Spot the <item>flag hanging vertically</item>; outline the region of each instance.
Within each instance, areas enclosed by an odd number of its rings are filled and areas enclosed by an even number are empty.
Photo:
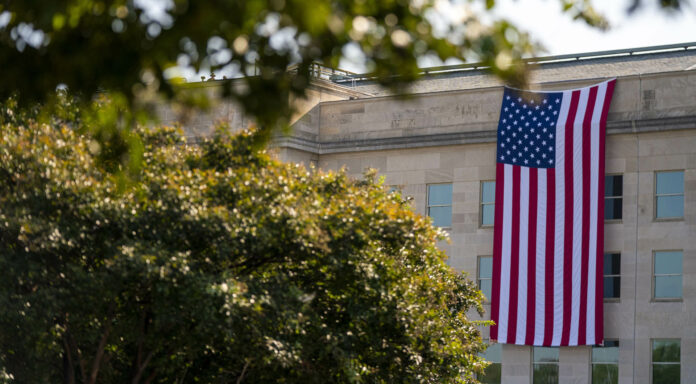
[[[491,339],[502,343],[545,346],[593,345],[603,343],[603,286],[604,158],[606,118],[616,80],[611,80],[586,88],[556,92],[535,92],[505,88],[498,129],[494,232],[493,279],[491,316],[496,325],[491,327]]]

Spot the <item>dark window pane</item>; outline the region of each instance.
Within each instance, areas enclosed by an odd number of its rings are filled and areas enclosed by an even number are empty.
[[[482,205],[482,225],[493,225],[494,223],[494,216],[495,206],[492,204],[485,204],[487,205]]]
[[[604,275],[620,275],[620,254],[616,253],[608,253],[604,255]]]
[[[483,356],[487,361],[495,363],[500,363],[502,360],[502,345],[495,343],[493,344],[488,344],[487,348],[483,355]]]
[[[622,196],[622,175],[611,175],[609,176],[605,176],[605,196]]]
[[[445,206],[443,207],[430,207],[429,211],[429,215],[433,220],[433,225],[439,227],[451,227],[452,219],[452,206]]]
[[[653,340],[652,345],[652,362],[680,362],[680,340]]]
[[[676,218],[683,217],[684,207],[684,198],[682,194],[678,196],[657,196],[657,209],[656,214],[657,218]]]
[[[682,276],[655,276],[655,298],[682,298]]]
[[[605,340],[604,343],[604,347],[619,347],[619,340]]]
[[[592,347],[592,362],[599,363],[618,363],[619,357],[619,353],[618,340],[612,341],[605,341],[605,346],[596,346]]]
[[[484,203],[493,203],[495,199],[495,182],[483,182],[482,185],[482,193],[481,202]]]
[[[480,257],[479,260],[479,278],[491,278],[492,276],[492,257]]]
[[[492,363],[486,368],[483,376],[479,378],[479,381],[484,384],[501,384],[501,369],[502,367],[500,363]]]
[[[451,205],[452,201],[452,184],[434,184],[428,186],[428,206],[437,205]]]
[[[653,377],[652,384],[676,384],[680,383],[680,364],[653,364]]]
[[[592,364],[592,384],[618,384],[618,364]]]
[[[492,285],[492,280],[488,279],[486,280],[480,280],[479,283],[479,288],[482,292],[486,298],[486,299],[490,301],[491,297]]]
[[[677,171],[675,172],[661,172],[657,173],[656,181],[657,183],[656,190],[657,194],[678,194],[684,192],[684,171]]]
[[[605,199],[605,207],[604,220],[615,220],[622,219],[622,198],[614,198],[610,199]]]
[[[533,362],[559,362],[559,349],[551,347],[534,347],[533,352]]]
[[[557,384],[559,381],[558,368],[558,364],[534,364],[533,369],[533,384]]]
[[[656,275],[663,274],[682,274],[682,251],[660,251],[655,253],[654,264],[654,270]]]
[[[604,277],[604,298],[620,298],[620,277],[617,276],[613,277]]]

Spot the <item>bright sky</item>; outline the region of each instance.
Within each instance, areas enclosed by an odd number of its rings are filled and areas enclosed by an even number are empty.
[[[630,16],[625,12],[630,0],[594,0],[594,6],[609,19],[611,30],[604,32],[594,29],[561,13],[560,0],[497,0],[495,13],[511,20],[520,28],[528,31],[535,40],[545,46],[549,55],[629,48],[696,41],[696,2],[691,1],[681,13],[670,15],[658,9],[655,0],[643,0],[643,7]]]
[[[657,0],[642,0],[643,6],[629,16],[627,10],[632,0],[593,0],[594,7],[607,18],[610,24],[610,30],[604,31],[590,27],[581,21],[575,21],[567,14],[562,13],[560,0],[497,0],[492,16],[479,8],[485,15],[508,19],[520,29],[529,33],[533,41],[542,45],[546,51],[538,52],[538,56],[555,55],[632,48],[690,42],[696,42],[696,0],[681,0],[685,5],[681,12],[671,13],[658,9]],[[366,72],[358,55],[351,57],[351,50],[343,52],[350,54],[340,62],[340,68],[359,73]],[[427,67],[443,65],[438,59],[424,57],[419,60],[420,67]],[[451,18],[451,9],[446,7],[444,14]],[[444,64],[459,64],[458,60],[449,60]],[[454,0],[455,4],[465,4],[466,0]],[[481,1],[475,5],[482,5]]]

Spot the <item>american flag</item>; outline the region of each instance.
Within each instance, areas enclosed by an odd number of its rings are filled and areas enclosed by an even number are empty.
[[[595,345],[603,343],[603,281],[604,159],[606,118],[616,80],[611,80],[589,87],[558,92],[533,92],[505,88],[498,128],[494,231],[493,278],[491,317],[495,324],[491,329],[491,339],[502,343],[543,346]]]

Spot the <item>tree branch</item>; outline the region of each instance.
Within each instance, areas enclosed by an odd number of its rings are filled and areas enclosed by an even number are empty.
[[[138,369],[135,376],[132,381],[132,384],[138,384],[144,372],[146,367],[149,363],[154,355],[154,351],[150,351],[152,352],[149,352],[144,361],[141,365],[139,365]]]
[[[67,384],[75,384],[75,379],[74,364],[71,351],[65,335],[62,339],[64,354],[64,379]]]
[[[156,370],[153,370],[151,374],[147,377],[144,384],[150,384],[154,379],[156,376]]]
[[[111,315],[106,319],[106,323],[104,331],[100,340],[92,366],[88,383],[91,384],[96,384],[96,380],[105,351],[106,346],[111,329],[112,325],[112,317]],[[113,309],[108,312],[112,313]]]
[[[142,363],[143,349],[143,345],[145,336],[146,314],[146,309],[142,309],[139,321],[139,330],[137,344],[137,350],[135,359],[132,365],[132,369],[134,374],[134,377],[139,375],[139,370]]]
[[[236,384],[240,384],[242,381],[245,375],[247,369],[250,363],[250,360],[246,360],[245,364],[241,373],[236,382]]]
[[[87,378],[86,368],[85,365],[85,361],[83,360],[81,352],[75,340],[72,335],[68,330],[67,320],[65,325],[66,329],[66,335],[71,348],[76,352],[78,364],[80,369],[80,372],[83,382],[86,382]]]

